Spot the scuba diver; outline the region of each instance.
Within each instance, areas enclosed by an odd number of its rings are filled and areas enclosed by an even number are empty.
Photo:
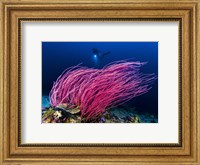
[[[98,57],[96,58],[101,59],[106,56],[110,54],[111,52],[110,51],[103,53],[101,53],[98,49],[94,48],[92,50],[94,57]]]

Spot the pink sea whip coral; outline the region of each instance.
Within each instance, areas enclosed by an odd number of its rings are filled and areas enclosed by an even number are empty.
[[[61,104],[74,105],[80,108],[81,113],[81,117],[83,117],[87,120],[94,119],[96,118],[110,108],[120,105],[128,101],[133,98],[148,92],[151,88],[151,85],[156,78],[155,74],[144,74],[140,73],[140,68],[146,63],[136,62],[119,61],[108,65],[101,69],[97,69],[82,67],[78,66],[72,67],[66,70],[61,74],[53,85],[49,96],[50,98],[50,102],[52,106],[57,106]]]

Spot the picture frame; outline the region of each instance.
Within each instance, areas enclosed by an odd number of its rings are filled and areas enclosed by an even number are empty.
[[[1,164],[97,164],[147,164],[151,163],[156,164],[199,164],[200,162],[199,108],[199,69],[200,64],[199,53],[199,46],[200,42],[199,37],[199,14],[200,0],[189,1],[185,0],[178,1],[156,0],[146,0],[142,1],[134,0],[124,0],[126,1],[114,0],[105,1],[99,0],[85,0],[73,1],[51,0],[42,2],[38,0],[12,0],[14,1],[3,0],[1,3],[1,24],[0,29],[1,43],[0,59],[1,73],[1,84],[0,88],[1,94],[0,123],[0,134],[1,150],[0,159]],[[46,143],[40,144],[22,144],[21,139],[22,134],[21,130],[22,110],[22,87],[22,54],[22,35],[21,30],[23,21],[48,21],[52,21],[56,22],[63,21],[70,21],[74,22],[83,21],[111,21],[115,22],[122,21],[134,21],[132,20],[145,22],[152,21],[174,21],[179,22],[179,102],[179,121],[178,125],[179,129],[179,138],[178,143],[162,144],[147,143],[143,144],[122,144],[118,143],[112,144],[111,143],[93,144],[89,143],[85,144],[80,143],[62,144],[50,144]]]

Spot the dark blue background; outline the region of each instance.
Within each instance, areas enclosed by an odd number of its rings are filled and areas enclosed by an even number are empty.
[[[106,65],[114,61],[123,60],[127,59],[130,61],[134,61],[149,62],[140,70],[144,73],[154,73],[158,76],[158,42],[42,42],[42,95],[48,95],[54,82],[57,78],[66,68],[82,63],[82,66],[97,68],[101,68]],[[128,103],[137,108],[136,110],[144,112],[149,112],[157,115],[158,111],[158,80],[156,80],[152,88],[148,93],[133,99]],[[99,60],[95,60],[94,55],[92,51],[93,48],[97,48],[102,53],[109,51],[112,53]]]

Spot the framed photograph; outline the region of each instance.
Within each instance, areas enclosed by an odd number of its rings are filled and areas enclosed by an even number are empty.
[[[15,0],[11,1],[1,1],[1,57],[0,61],[1,71],[1,113],[0,118],[1,164],[118,164],[167,164],[199,164],[200,157],[199,112],[199,46],[199,17],[198,12],[200,3],[198,0],[190,1],[183,0],[179,1],[146,0],[141,2],[137,0],[113,1],[103,1],[99,0],[89,1],[51,0],[42,2],[38,1]]]
[[[98,42],[42,42],[42,123],[158,123],[158,83],[156,83],[158,71],[158,42]],[[148,72],[151,70],[156,73],[147,74],[141,73],[142,66],[144,71]],[[50,63],[59,67],[49,67]],[[56,77],[58,77],[56,81],[52,83]],[[93,22],[88,24],[92,27]],[[62,61],[66,61],[62,65]],[[139,62],[142,60],[146,62]],[[146,70],[144,66],[146,65]]]

